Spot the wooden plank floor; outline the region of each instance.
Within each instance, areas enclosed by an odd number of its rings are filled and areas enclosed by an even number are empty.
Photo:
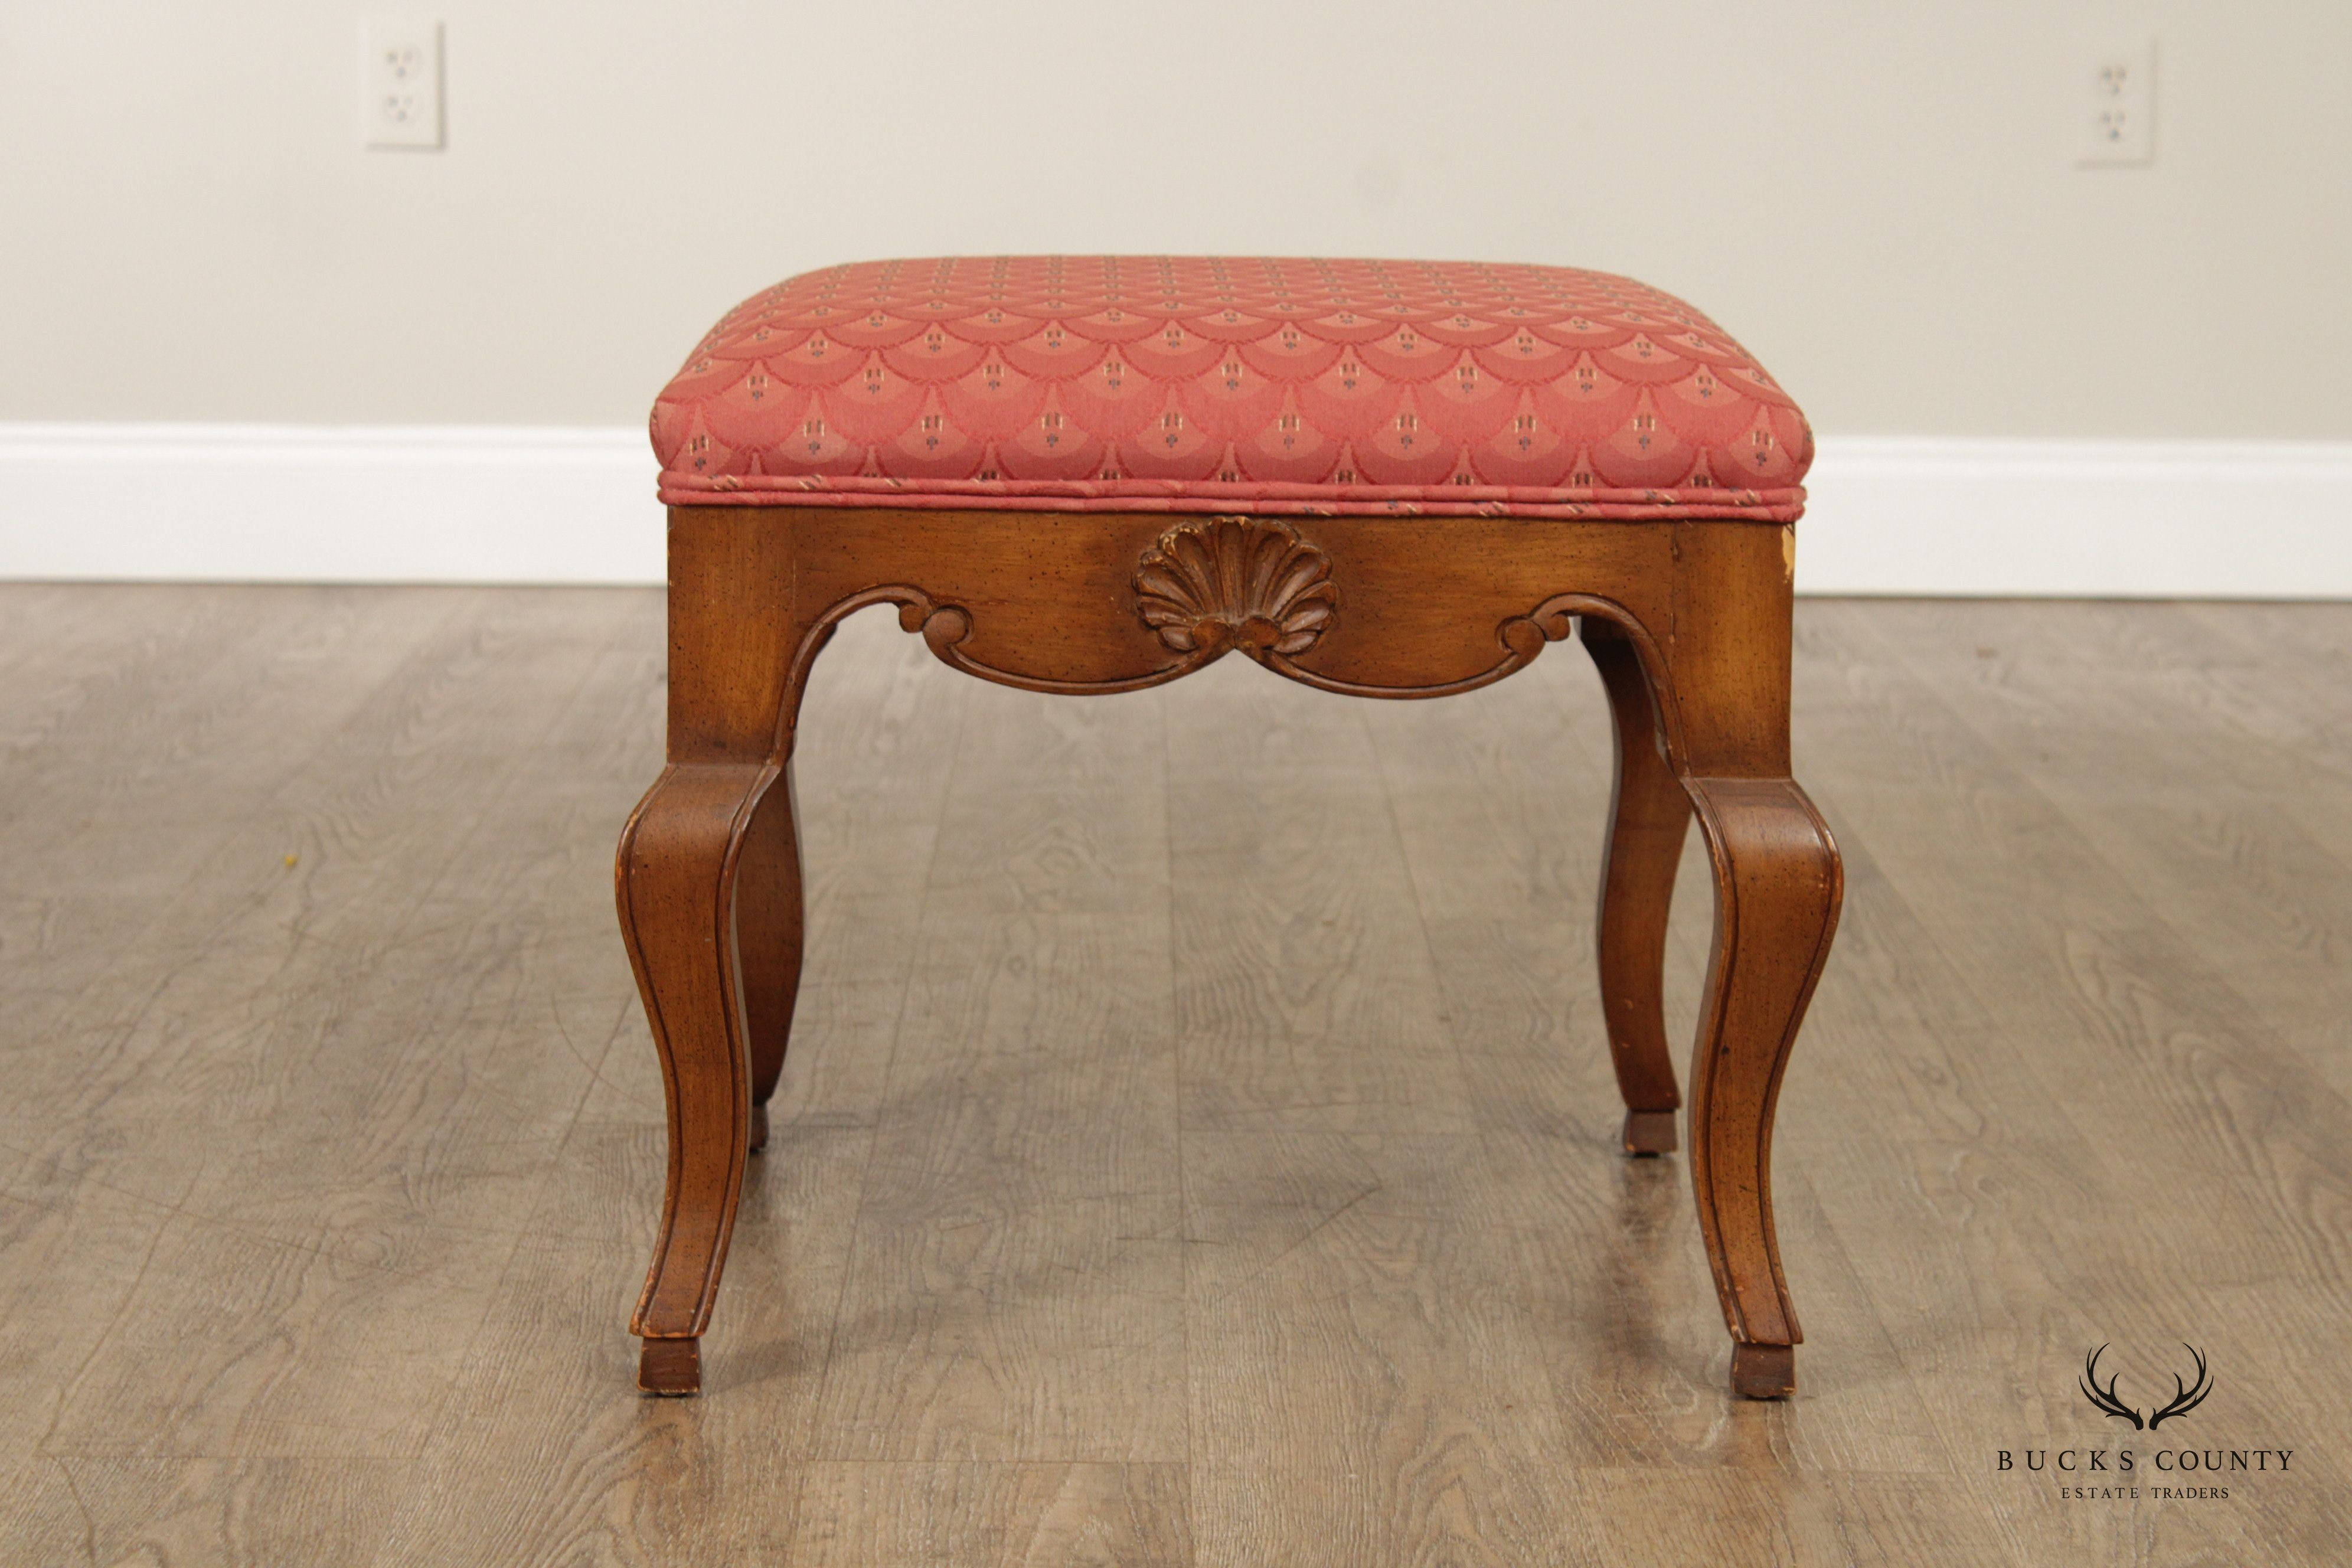
[[[849,624],[819,667],[803,728],[812,952],[772,1146],[756,1163],[697,1403],[638,1399],[625,1321],[649,1248],[663,1166],[659,1079],[610,913],[610,847],[660,752],[661,605],[651,592],[0,587],[0,1562],[44,1564],[851,1564],[2221,1563],[2342,1561],[2352,1360],[2352,607],[1807,602],[1799,609],[1798,756],[1849,858],[1847,919],[1786,1087],[1776,1161],[1784,1253],[1811,1337],[1792,1403],[1736,1404],[1681,1161],[1623,1161],[1588,952],[1609,757],[1598,682],[1572,647],[1475,696],[1424,705],[1334,700],[1234,660],[1161,691],[1073,702],[986,687],[940,668],[880,610]],[[2210,1357],[2212,1397],[2155,1435],[2100,1418],[2074,1386],[2092,1345],[2145,1406],[2185,1340]],[[2140,1498],[2070,1500],[1998,1454],[2138,1449]],[[2152,1453],[2292,1449],[2289,1472],[2222,1475],[2227,1499],[2158,1497]],[[1706,941],[1705,880],[1686,858],[1672,954],[1675,1030],[1688,1032]]]

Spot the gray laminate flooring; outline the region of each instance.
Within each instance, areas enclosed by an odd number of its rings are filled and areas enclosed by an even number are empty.
[[[656,1222],[665,1161],[660,1081],[612,917],[608,856],[625,812],[659,766],[664,634],[653,592],[11,586],[0,599],[0,1561],[35,1564],[863,1564],[2263,1563],[2342,1562],[2352,1460],[2352,607],[1804,601],[1798,611],[1797,758],[1848,857],[1846,919],[1783,1092],[1775,1169],[1786,1267],[1809,1336],[1792,1403],[1738,1404],[1680,1160],[1622,1160],[1589,953],[1610,754],[1598,682],[1573,645],[1472,697],[1399,705],[1329,699],[1234,660],[1160,691],[1073,701],[987,687],[937,665],[880,610],[850,623],[819,666],[802,729],[811,954],[772,1146],[756,1163],[696,1402],[640,1400],[625,1325]],[[2089,1348],[2142,1406],[2166,1393],[2184,1340],[2210,1358],[2210,1399],[2152,1434],[2099,1416],[2075,1387]],[[1706,942],[1706,879],[1687,857],[1671,957],[1674,1028],[1688,1032]],[[2118,1477],[2028,1470],[2026,1454],[2135,1448],[2137,1499],[2061,1494]],[[2219,1452],[2222,1475],[2157,1473],[2156,1452]]]

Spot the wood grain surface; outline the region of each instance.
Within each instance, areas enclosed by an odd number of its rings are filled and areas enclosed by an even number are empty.
[[[2349,1538],[2343,1303],[2352,1297],[2352,607],[1800,602],[1794,747],[1846,858],[1846,913],[1778,1116],[1778,1233],[1807,1315],[1805,1383],[1785,1404],[1735,1402],[1683,1154],[1626,1162],[1591,929],[1612,771],[1607,701],[1589,663],[1558,649],[1496,686],[1435,704],[1338,701],[1234,659],[1161,690],[1080,701],[996,689],[945,670],[881,608],[845,623],[813,679],[799,729],[807,965],[768,1150],[753,1157],[701,1401],[642,1400],[625,1323],[658,1216],[666,1156],[656,1057],[611,932],[610,843],[662,752],[662,600],[646,591],[0,587],[0,1561],[28,1563],[455,1564],[2326,1563]],[[2074,1385],[2094,1344],[2145,1405],[2185,1339],[2212,1363],[2210,1401],[2133,1446],[2294,1449],[2289,1475],[2230,1476],[2228,1499],[2071,1500],[1995,1455],[2120,1442]],[[1706,961],[1708,870],[1695,837],[1684,850],[1666,942],[1668,1038],[1683,1068]]]

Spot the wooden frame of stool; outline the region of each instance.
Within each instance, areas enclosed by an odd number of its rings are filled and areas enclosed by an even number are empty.
[[[1690,1157],[1701,1231],[1733,1346],[1731,1387],[1753,1398],[1792,1393],[1799,1326],[1779,1261],[1769,1191],[1770,1136],[1781,1073],[1832,938],[1843,889],[1840,858],[1822,816],[1790,775],[1789,726],[1793,526],[1737,520],[1587,521],[1494,517],[1185,515],[1161,510],[1015,510],[723,505],[670,509],[667,765],[626,823],[615,867],[620,921],[662,1063],[668,1112],[669,1164],[659,1239],[630,1331],[644,1338],[639,1384],[652,1394],[692,1394],[751,1152],[764,1144],[802,970],[803,909],[792,763],[797,713],[811,667],[844,616],[884,603],[948,665],[1012,687],[1076,695],[1139,689],[1180,678],[1234,650],[1317,689],[1360,696],[1426,699],[1472,690],[1521,669],[1551,643],[1578,634],[1600,668],[1614,721],[1617,767],[1597,932],[1603,1009],[1633,1155],[1672,1152],[1680,1100],[1663,1024],[1662,972],[1669,900],[1688,822],[1696,816],[1715,874],[1714,943],[1691,1065]]]

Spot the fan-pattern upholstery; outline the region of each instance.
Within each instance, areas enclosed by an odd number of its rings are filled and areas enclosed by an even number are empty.
[[[845,265],[794,277],[745,301],[720,320],[658,398],[650,426],[667,503],[1621,518],[1696,517],[1789,521],[1801,512],[1812,438],[1799,408],[1746,351],[1689,304],[1623,277],[1558,267],[1395,261],[1098,256],[908,259]]]

